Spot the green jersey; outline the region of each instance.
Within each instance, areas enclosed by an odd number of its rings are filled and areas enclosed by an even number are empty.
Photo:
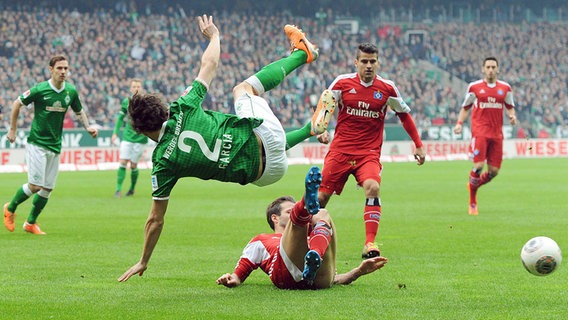
[[[126,123],[125,128],[122,135],[122,141],[125,141],[135,143],[145,144],[148,142],[148,138],[145,135],[136,133],[136,132],[132,127],[127,117],[129,98],[125,98],[122,102],[120,112],[118,116],[117,121],[114,128],[113,134],[118,134],[124,123],[124,119],[126,118]]]
[[[19,98],[24,105],[34,104],[34,116],[27,142],[59,154],[61,150],[63,123],[65,114],[70,106],[75,113],[82,111],[82,106],[75,86],[67,82],[63,82],[63,86],[59,91],[54,87],[51,80],[41,82],[22,94]]]
[[[176,101],[170,104],[169,118],[162,128],[161,134],[152,156],[153,167],[152,172],[153,199],[168,199],[171,191],[178,179],[184,177],[195,177],[206,180],[212,179],[220,181],[246,184],[254,181],[257,177],[260,164],[260,154],[258,142],[253,130],[262,123],[262,119],[250,118],[240,118],[235,115],[203,110],[200,106],[208,90],[200,81],[194,81],[191,90]]]

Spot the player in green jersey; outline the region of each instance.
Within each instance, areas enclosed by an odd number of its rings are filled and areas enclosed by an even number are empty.
[[[144,152],[148,139],[145,135],[136,133],[136,132],[127,120],[122,136],[122,139],[120,143],[119,166],[117,177],[117,184],[115,192],[115,197],[121,197],[121,193],[122,185],[126,175],[126,170],[129,163],[130,163],[131,175],[131,184],[126,196],[133,196],[139,172],[137,165]],[[124,123],[125,116],[127,116],[128,105],[130,98],[125,98],[122,102],[120,112],[117,119],[111,140],[112,144],[117,139],[118,134]],[[139,79],[131,79],[130,90],[131,94],[142,93],[142,81]]]
[[[203,110],[201,105],[217,69],[220,53],[220,36],[211,16],[198,17],[199,26],[209,43],[202,56],[198,75],[184,95],[167,106],[155,95],[134,95],[130,102],[128,112],[134,129],[157,142],[152,158],[153,167],[152,172],[153,204],[146,224],[143,251],[140,261],[124,273],[118,280],[125,281],[135,274],[143,274],[161,232],[171,190],[181,177],[193,177],[245,184],[252,183],[259,186],[264,186],[278,181],[287,171],[286,148],[302,141],[310,136],[324,131],[335,106],[334,101],[321,100],[310,124],[288,136],[265,100],[259,95],[279,85],[285,77],[299,67],[316,59],[318,52],[301,30],[289,24],[284,28],[293,48],[290,55],[266,66],[258,72],[233,88],[236,115]]]
[[[66,81],[69,69],[69,64],[65,57],[59,55],[51,58],[49,65],[51,79],[40,83],[23,93],[13,102],[10,120],[10,128],[7,134],[8,141],[14,143],[16,138],[17,123],[21,107],[34,103],[34,115],[26,147],[26,159],[28,170],[28,182],[18,189],[12,200],[4,205],[4,224],[9,231],[13,232],[15,228],[15,213],[17,206],[35,194],[31,211],[23,227],[25,231],[35,234],[45,234],[36,223],[38,217],[48,201],[49,196],[55,185],[59,167],[59,158],[61,150],[63,123],[66,111],[71,107],[88,132],[93,138],[97,136],[98,130],[91,126],[86,113],[82,106],[76,87]]]

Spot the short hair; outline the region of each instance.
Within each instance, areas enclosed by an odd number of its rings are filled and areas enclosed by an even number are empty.
[[[483,66],[485,66],[485,63],[488,61],[495,61],[498,67],[499,65],[499,63],[496,57],[492,56],[488,57],[486,57],[483,62]]]
[[[154,94],[140,94],[136,93],[129,99],[128,112],[130,119],[130,123],[134,130],[138,133],[155,131],[161,129],[162,125],[168,118],[168,107],[162,101],[158,95]]]
[[[132,83],[133,82],[141,83],[142,85],[142,79],[138,78],[132,78],[130,82]]]
[[[361,52],[369,54],[377,54],[378,57],[378,50],[377,46],[371,43],[365,42],[367,43],[363,43],[359,44],[358,49],[356,54],[356,58],[359,59],[360,55]]]
[[[281,196],[275,200],[267,207],[266,214],[267,221],[272,230],[275,230],[274,222],[272,221],[271,217],[274,213],[278,216],[282,215],[281,214],[281,205],[283,202],[287,202],[287,201],[295,203],[296,202],[293,197],[289,196]]]
[[[56,55],[51,58],[49,64],[50,67],[54,67],[57,62],[61,61],[65,61],[67,60],[65,56],[61,55]]]

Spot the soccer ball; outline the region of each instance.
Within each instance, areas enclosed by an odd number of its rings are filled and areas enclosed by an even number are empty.
[[[542,236],[538,236],[531,239],[524,245],[521,251],[521,259],[524,266],[527,271],[534,275],[541,276],[545,276],[550,274],[556,270],[560,266],[562,259],[561,250],[555,241],[550,238]]]

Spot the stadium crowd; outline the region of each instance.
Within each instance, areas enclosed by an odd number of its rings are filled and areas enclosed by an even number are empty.
[[[288,77],[282,85],[266,94],[276,114],[285,126],[296,127],[307,122],[320,94],[338,74],[353,72],[354,49],[359,42],[368,41],[378,44],[381,58],[381,75],[394,81],[412,109],[419,128],[442,124],[454,125],[468,82],[481,78],[481,64],[485,56],[494,55],[500,60],[501,79],[512,84],[520,123],[518,135],[530,137],[568,135],[568,107],[568,23],[511,21],[503,22],[466,23],[427,21],[409,24],[386,22],[389,10],[379,12],[376,19],[358,18],[360,32],[353,34],[347,32],[344,25],[334,23],[338,13],[328,8],[312,16],[300,17],[285,11],[268,14],[226,11],[213,12],[222,35],[222,59],[219,73],[212,84],[205,108],[228,112],[232,109],[231,91],[233,86],[260,67],[288,53],[283,26],[290,23],[300,25],[320,48],[320,57],[317,62],[303,67]],[[96,8],[87,12],[54,7],[16,8],[7,7],[0,11],[0,64],[1,72],[0,105],[5,107],[2,128],[7,128],[11,103],[20,94],[41,79],[48,79],[47,62],[52,55],[62,53],[68,57],[71,71],[70,80],[77,88],[92,120],[103,128],[113,128],[120,106],[120,102],[128,93],[129,80],[134,77],[143,78],[146,91],[159,93],[169,101],[176,99],[197,74],[200,56],[206,42],[192,21],[199,13],[169,7],[157,13],[119,1],[111,8]],[[31,122],[32,112],[24,112],[17,127],[26,128]],[[408,37],[409,30],[424,31],[425,36]],[[74,122],[70,120],[67,127],[74,127]],[[388,121],[397,121],[397,117],[389,117]],[[435,7],[432,12],[443,12]]]

